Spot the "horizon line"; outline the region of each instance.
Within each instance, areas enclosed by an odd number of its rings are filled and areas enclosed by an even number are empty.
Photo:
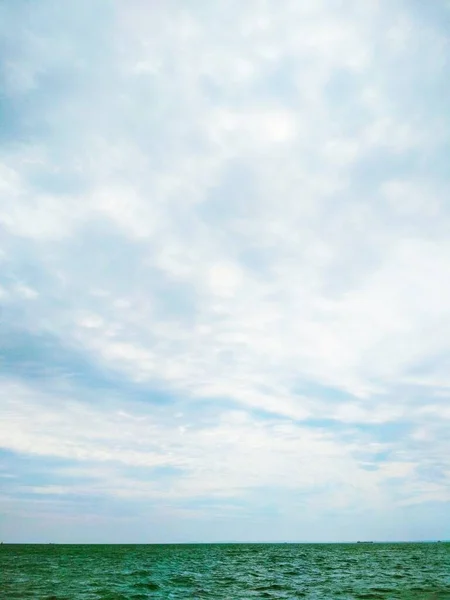
[[[160,542],[62,542],[27,542],[1,541],[0,545],[134,545],[152,545],[156,546],[171,545],[273,545],[313,545],[366,544],[395,544],[414,543],[418,544],[425,543],[450,543],[450,540],[426,539],[424,540],[353,540],[331,541],[208,541]]]

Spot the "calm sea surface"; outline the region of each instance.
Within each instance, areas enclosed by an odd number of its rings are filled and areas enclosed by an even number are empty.
[[[425,544],[272,544],[182,545],[15,545],[3,544],[0,548],[0,599],[84,600],[204,599],[306,598],[311,599],[418,599],[450,600],[450,543],[430,543]]]

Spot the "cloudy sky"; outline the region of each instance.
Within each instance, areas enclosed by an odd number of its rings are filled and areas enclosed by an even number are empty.
[[[133,542],[265,540],[445,539],[450,537],[450,167],[450,2],[410,0],[78,0],[7,0],[0,3],[0,434],[1,538],[6,541]]]

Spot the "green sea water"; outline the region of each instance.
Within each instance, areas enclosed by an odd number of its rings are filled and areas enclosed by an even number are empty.
[[[17,545],[3,544],[0,548],[0,599],[83,600],[206,599],[336,599],[418,599],[450,600],[450,543],[393,544],[230,544],[168,545]]]

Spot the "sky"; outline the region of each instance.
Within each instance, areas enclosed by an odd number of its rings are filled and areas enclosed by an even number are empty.
[[[450,3],[443,0],[213,0],[80,0],[76,2],[9,0],[0,2],[0,539],[13,542],[134,542],[424,540],[450,538],[450,112]]]

